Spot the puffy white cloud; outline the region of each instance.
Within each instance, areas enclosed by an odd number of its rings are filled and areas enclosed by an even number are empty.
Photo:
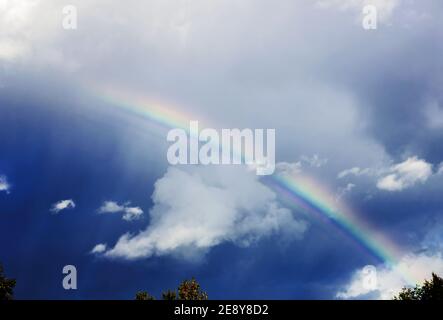
[[[261,238],[276,233],[281,233],[285,238],[301,237],[308,225],[303,221],[296,220],[289,209],[281,207],[276,199],[276,195],[268,188],[261,183],[256,175],[242,167],[230,167],[190,167],[183,169],[171,167],[164,176],[155,183],[155,190],[152,197],[154,205],[150,212],[150,224],[147,229],[136,235],[124,234],[110,250],[106,251],[105,256],[129,259],[135,259],[157,255],[174,254],[189,258],[199,256],[215,246],[224,242],[232,242],[241,246],[247,246]]]
[[[400,292],[403,287],[411,286],[405,278],[406,277],[412,279],[420,284],[426,279],[430,279],[432,272],[439,274],[443,274],[443,258],[441,253],[430,255],[424,254],[410,254],[403,257],[396,265],[392,266],[381,265],[376,268],[376,281],[374,286],[368,286],[368,273],[363,269],[356,271],[352,277],[349,283],[345,285],[343,289],[337,293],[336,297],[342,299],[383,299],[381,300],[391,299]]]
[[[126,207],[125,210],[125,212],[122,218],[127,221],[137,220],[138,219],[142,216],[143,212],[143,211],[141,208],[137,207]]]
[[[377,183],[377,187],[380,189],[390,191],[400,191],[404,189],[412,186],[419,182],[424,183],[432,174],[432,164],[426,162],[425,160],[419,159],[415,156],[409,158],[403,162],[395,165],[390,168],[390,173],[380,178]]]
[[[102,253],[106,251],[107,245],[105,244],[97,244],[91,251],[92,254],[98,254]]]
[[[6,191],[4,192],[9,193],[10,187],[10,185],[7,180],[6,176],[0,176],[0,192],[2,191]]]
[[[70,200],[62,200],[58,202],[53,205],[50,211],[56,214],[63,210],[75,208],[76,205],[72,199],[68,199]]]
[[[432,164],[423,159],[419,159],[417,156],[413,156],[400,163],[394,164],[392,161],[385,158],[382,162],[374,166],[363,168],[357,166],[342,171],[337,174],[337,179],[343,179],[349,177],[363,177],[367,178],[367,182],[374,183],[378,189],[389,191],[400,191],[413,186],[418,183],[425,183],[428,179],[434,175]],[[440,167],[435,174],[439,174],[443,171]]]
[[[122,218],[127,221],[131,221],[136,220],[141,218],[143,214],[143,210],[139,207],[129,207],[130,203],[129,202],[124,204],[125,205],[120,205],[117,203],[113,201],[105,201],[101,207],[98,210],[99,213],[123,213],[123,214]]]
[[[124,207],[117,204],[116,202],[112,201],[105,201],[101,207],[98,210],[99,213],[114,213],[119,212],[124,210]]]

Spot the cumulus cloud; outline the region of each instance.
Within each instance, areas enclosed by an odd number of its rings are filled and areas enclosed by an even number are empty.
[[[142,216],[143,212],[143,211],[141,208],[137,207],[126,207],[124,211],[125,212],[121,219],[123,219],[127,221],[137,220],[138,219]]]
[[[105,201],[101,207],[98,210],[99,213],[123,213],[122,219],[127,221],[131,221],[140,219],[141,218],[143,214],[143,210],[139,207],[131,207],[129,202],[124,204],[125,205],[120,205],[116,202],[112,201]]]
[[[105,244],[97,244],[91,251],[92,254],[100,254],[106,251],[107,245]]]
[[[117,204],[116,202],[112,201],[105,201],[101,207],[98,210],[99,213],[114,213],[119,212],[124,210],[124,207]]]
[[[390,173],[380,178],[377,183],[377,187],[382,190],[393,191],[400,191],[407,188],[412,186],[419,182],[424,183],[432,174],[432,164],[429,163],[415,156],[409,158],[403,162],[395,165],[390,168]]]
[[[0,176],[0,192],[2,191],[6,191],[4,192],[9,193],[10,187],[10,185],[7,180],[6,176]]]
[[[287,239],[301,237],[307,228],[306,222],[295,219],[290,210],[280,206],[276,199],[276,195],[259,181],[257,176],[242,167],[193,167],[186,170],[173,167],[168,169],[167,173],[155,183],[155,189],[152,197],[154,205],[150,212],[150,224],[146,230],[134,235],[128,233],[121,236],[113,248],[106,251],[105,256],[112,257],[134,259],[148,257],[156,255],[177,254],[188,258],[199,256],[218,244],[226,242],[231,242],[241,246],[247,246],[263,237],[278,233]]]
[[[63,210],[68,209],[72,209],[76,206],[73,200],[71,199],[67,200],[62,200],[54,204],[50,210],[52,212],[56,214]]]
[[[443,274],[443,258],[441,253],[432,255],[424,254],[410,254],[403,257],[396,265],[392,266],[381,265],[376,268],[376,281],[374,286],[367,285],[368,283],[367,278],[368,274],[364,268],[355,272],[349,283],[345,285],[343,289],[336,294],[336,297],[340,299],[380,299],[384,300],[391,299],[400,292],[402,288],[410,286],[405,277],[412,279],[419,284],[423,283],[425,279],[430,279],[432,272],[439,274]]]

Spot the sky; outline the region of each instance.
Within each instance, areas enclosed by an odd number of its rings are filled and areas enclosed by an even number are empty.
[[[418,284],[435,272],[443,275],[443,148],[440,142],[443,137],[443,2],[435,0],[283,0],[279,1],[253,0],[151,0],[147,1],[61,0],[0,0],[0,260],[8,277],[16,278],[15,299],[133,299],[136,292],[143,289],[158,297],[164,290],[175,288],[182,280],[195,277],[211,299],[389,299],[403,287]],[[169,165],[167,158],[169,129],[185,127],[194,119],[204,128],[275,129],[276,170],[271,176],[259,176],[246,165]],[[77,290],[64,290],[62,269],[69,264],[77,269]],[[366,30],[363,26],[367,4],[377,11],[377,29]],[[75,29],[66,28],[67,20],[75,10]]]

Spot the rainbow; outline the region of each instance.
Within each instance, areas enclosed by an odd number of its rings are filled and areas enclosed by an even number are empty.
[[[368,251],[383,262],[389,265],[394,265],[402,255],[402,251],[382,235],[378,233],[370,227],[368,223],[364,221],[338,201],[331,191],[327,190],[324,186],[315,181],[311,178],[298,173],[293,175],[285,174],[275,174],[268,182],[274,189],[280,191],[281,194],[286,195],[300,208],[310,212],[317,213],[322,220],[333,224]]]
[[[335,227],[376,258],[388,266],[395,266],[404,253],[393,243],[386,237],[378,232],[351,210],[338,201],[335,195],[324,186],[310,178],[299,174],[293,175],[289,174],[275,173],[271,176],[262,178],[263,182],[277,193],[287,198],[299,209],[316,215],[323,221]],[[94,85],[88,87],[87,91],[113,107],[135,117],[150,121],[152,128],[163,129],[181,128],[189,133],[189,121],[197,119],[202,123],[208,123],[205,119],[180,111],[182,109],[171,103],[149,98],[124,90],[119,87],[101,87]],[[419,279],[413,279],[403,271],[402,277],[411,285],[415,285]]]
[[[84,89],[107,104],[106,105],[114,107],[137,118],[141,118],[147,120],[157,128],[163,131],[162,129],[180,128],[189,133],[189,122],[195,119],[195,116],[179,111],[181,109],[172,102],[161,100],[157,98],[147,98],[134,92],[109,85],[103,86],[92,85]],[[199,122],[207,125],[208,121],[199,117]]]

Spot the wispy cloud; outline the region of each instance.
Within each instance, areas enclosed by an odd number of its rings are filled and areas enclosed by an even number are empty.
[[[10,185],[7,180],[6,176],[0,176],[0,192],[3,191],[7,193],[11,192],[10,191]]]
[[[328,160],[327,158],[321,158],[319,155],[315,154],[312,156],[308,156],[304,155],[301,157],[301,161],[304,162],[310,166],[313,167],[319,168],[327,164]]]
[[[276,164],[276,168],[277,172],[282,173],[288,175],[296,175],[300,173],[304,170],[311,168],[317,169],[324,166],[328,163],[328,158],[321,158],[319,155],[315,154],[311,156],[302,155],[297,162],[287,162],[283,161]]]
[[[107,248],[107,245],[105,244],[98,244],[91,250],[91,254],[99,254],[105,252]]]
[[[72,209],[76,206],[73,200],[71,199],[67,200],[62,200],[54,204],[50,210],[52,212],[55,214],[56,214],[63,210],[68,209]]]
[[[366,168],[354,167],[342,171],[338,173],[337,178],[340,179],[365,176],[371,179],[375,184],[378,189],[391,192],[396,191],[401,191],[411,187],[419,183],[425,183],[428,179],[434,175],[432,164],[423,159],[419,159],[418,156],[412,156],[402,162],[394,164],[391,163],[382,165],[376,168],[374,167]],[[436,175],[440,173],[440,169],[437,169]]]
[[[356,186],[356,185],[352,183],[348,183],[345,187],[340,187],[337,192],[336,199],[336,201],[338,201],[353,190]]]
[[[276,171],[283,174],[288,175],[294,175],[299,174],[302,170],[302,165],[300,161],[296,162],[291,162],[293,163],[285,162],[280,162],[276,164]]]
[[[374,172],[371,169],[367,168],[362,169],[359,167],[352,167],[354,168],[347,169],[340,172],[337,176],[340,179],[344,178],[348,176],[355,175],[353,176],[369,175]]]

